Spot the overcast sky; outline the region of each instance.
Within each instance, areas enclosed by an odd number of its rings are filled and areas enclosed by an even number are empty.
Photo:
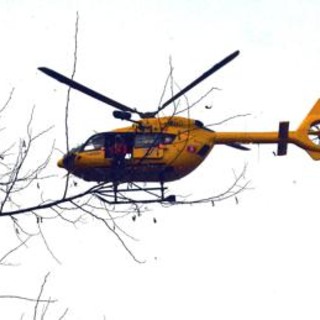
[[[252,188],[239,196],[239,203],[232,199],[215,205],[181,206],[166,208],[155,205],[133,224],[130,216],[124,222],[126,229],[140,241],[127,242],[137,256],[147,262],[141,265],[134,262],[112,235],[98,223],[88,219],[76,229],[59,221],[45,221],[42,227],[51,248],[61,263],[54,261],[40,239],[30,242],[29,249],[20,251],[12,259],[21,266],[0,269],[0,294],[37,295],[44,275],[51,270],[45,294],[59,300],[48,315],[48,319],[57,319],[68,306],[68,320],[101,319],[115,320],[134,319],[144,320],[151,319],[319,319],[320,279],[320,218],[317,206],[319,165],[302,150],[290,145],[287,157],[274,157],[276,146],[254,147],[250,153],[217,146],[197,170],[182,180],[170,185],[170,192],[195,197],[223,191],[233,179],[233,170],[240,172],[247,163],[246,178]],[[172,57],[175,79],[182,87],[233,51],[240,50],[240,56],[189,94],[192,101],[212,86],[221,87],[191,112],[191,116],[206,123],[216,122],[235,114],[252,114],[228,123],[214,130],[277,130],[279,120],[289,120],[292,131],[296,128],[320,96],[320,1],[187,0],[75,1],[0,0],[0,38],[2,43],[0,58],[0,101],[5,102],[12,87],[16,87],[6,125],[9,135],[5,139],[22,135],[31,109],[35,105],[35,130],[55,125],[46,142],[39,148],[33,161],[38,161],[47,150],[47,142],[56,139],[56,146],[64,150],[63,116],[67,88],[37,71],[39,66],[48,66],[70,77],[73,65],[74,29],[77,10],[79,14],[78,59],[76,76],[77,80],[127,105],[146,111],[156,109],[169,68],[169,57]],[[75,91],[71,98],[70,123],[71,145],[79,143],[95,132],[110,130],[125,124],[112,118],[112,109]],[[31,319],[33,305],[16,301],[0,300],[0,319],[19,319],[23,309],[26,319]],[[1,236],[0,255],[17,243],[9,220],[2,219],[0,227]],[[63,171],[55,166],[59,153],[52,157],[51,172],[60,175],[48,193],[63,189]],[[204,108],[205,103],[213,106],[210,110]]]

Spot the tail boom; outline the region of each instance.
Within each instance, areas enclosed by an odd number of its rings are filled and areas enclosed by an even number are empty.
[[[240,143],[243,144],[278,144],[278,154],[282,155],[286,154],[287,143],[294,144],[305,150],[314,160],[320,160],[320,98],[302,122],[296,131],[289,131],[289,122],[280,122],[279,131],[269,132],[214,132],[213,135],[214,144]]]

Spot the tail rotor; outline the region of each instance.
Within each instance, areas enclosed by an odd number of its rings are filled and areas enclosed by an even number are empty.
[[[308,135],[308,137],[312,143],[318,146],[320,146],[320,120],[316,122],[312,124],[311,124]]]

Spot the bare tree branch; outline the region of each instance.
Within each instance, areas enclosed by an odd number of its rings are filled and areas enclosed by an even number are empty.
[[[3,106],[0,110],[0,113],[2,113],[7,107],[12,99],[15,88],[13,87],[6,102],[5,102]]]
[[[0,299],[14,299],[23,300],[31,302],[35,302],[39,304],[40,303],[54,303],[58,301],[58,300],[47,299],[43,299],[33,298],[26,297],[15,295],[0,295]]]
[[[47,280],[47,279],[50,274],[51,273],[47,273],[46,276],[45,276],[39,292],[34,309],[34,311],[33,320],[36,320],[38,308],[40,301],[41,301],[41,297],[43,293]],[[50,301],[49,299],[48,301]]]
[[[0,265],[5,265],[4,261],[12,254],[22,247],[22,246],[26,246],[26,244],[31,238],[31,237],[30,235],[27,239],[20,243],[20,244],[9,251],[4,255],[0,258]]]
[[[71,77],[73,80],[76,72],[77,62],[77,58],[78,52],[77,54],[78,46],[78,40],[79,20],[79,15],[77,11],[76,14],[75,30],[74,41],[74,52],[73,67]],[[71,87],[68,87],[66,102],[65,111],[65,127],[66,147],[67,153],[68,153],[70,149],[69,144],[69,126],[68,122],[69,118],[69,106],[71,90]]]
[[[73,80],[76,72],[78,56],[78,42],[79,20],[79,14],[77,10],[76,15],[75,29],[74,42],[74,51],[73,68],[71,78]],[[71,87],[69,87],[67,93],[66,103],[65,110],[65,128],[66,150],[68,154],[70,149],[69,142],[69,105],[70,101]],[[70,176],[69,172],[66,176],[65,186],[63,196],[64,199],[67,195],[69,183]]]
[[[124,241],[121,237],[116,231],[115,229],[111,227],[105,219],[98,216],[91,212],[86,210],[82,207],[73,202],[74,205],[79,209],[90,215],[96,219],[97,220],[102,222],[116,237],[122,245],[123,247],[129,254],[133,259],[136,262],[141,263],[145,263],[145,261],[142,261],[136,258],[136,257],[133,253],[128,247]]]
[[[68,307],[59,318],[58,320],[62,320],[67,314],[69,310]]]
[[[41,222],[39,220],[37,224],[38,226],[39,232],[44,243],[48,251],[52,257],[57,263],[61,265],[62,264],[61,262],[55,255],[51,249],[44,235],[44,232],[43,234],[40,224],[41,226]]]

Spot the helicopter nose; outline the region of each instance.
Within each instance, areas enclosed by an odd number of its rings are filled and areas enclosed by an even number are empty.
[[[72,170],[74,168],[74,164],[75,158],[76,157],[74,153],[67,153],[67,154],[63,156],[64,157],[57,162],[58,167],[63,168],[67,170]]]
[[[62,158],[58,160],[57,165],[59,168],[64,168],[63,162],[63,158]]]

